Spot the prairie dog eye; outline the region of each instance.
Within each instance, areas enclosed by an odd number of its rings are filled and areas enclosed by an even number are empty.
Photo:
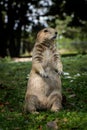
[[[45,28],[44,32],[48,32],[47,28],[46,30]]]
[[[59,33],[55,32],[56,35]]]

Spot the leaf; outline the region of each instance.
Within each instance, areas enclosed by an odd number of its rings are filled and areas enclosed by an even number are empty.
[[[47,129],[52,130],[58,130],[57,122],[55,121],[50,121],[52,122],[48,122],[46,126],[47,126]]]
[[[69,119],[65,118],[63,120],[65,123],[69,121],[67,120]]]
[[[76,97],[76,94],[72,94],[68,96],[68,98],[72,98]]]
[[[4,104],[0,102],[0,108],[4,107]]]
[[[8,101],[3,104],[8,105],[10,104],[10,103]]]

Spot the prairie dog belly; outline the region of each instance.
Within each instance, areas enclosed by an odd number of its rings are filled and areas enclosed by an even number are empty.
[[[45,71],[47,72],[51,71],[54,67],[55,65],[53,55],[54,54],[50,51],[52,50],[48,50],[48,49],[44,51],[43,54],[43,60],[42,65]]]
[[[56,74],[51,71],[49,77],[48,78],[44,78],[39,75],[40,74],[31,73],[30,78],[28,82],[27,94],[25,95],[35,95],[38,99],[40,102],[44,102],[42,103],[44,106],[44,103],[45,105],[48,99],[47,98],[51,95],[49,94],[56,93],[60,93],[61,91],[61,81],[59,76],[56,75],[58,74]]]
[[[47,49],[47,50],[44,51],[43,56],[43,60],[42,65],[45,71],[49,78],[53,78],[51,79],[54,80],[52,79],[58,76],[58,75],[55,71],[56,61],[55,63],[52,51]]]
[[[52,64],[53,56],[52,52],[50,51],[52,50],[46,49],[43,53],[43,64],[42,62],[43,66],[47,66],[48,64]]]
[[[48,49],[44,51],[43,56],[43,64],[42,62],[43,66],[43,67],[45,71],[48,76],[48,78],[44,78],[44,82],[46,83],[45,86],[45,93],[48,97],[49,96],[51,92],[56,91],[54,92],[58,91],[61,92],[61,81],[60,77],[56,71],[55,70],[56,62],[54,61],[54,57],[52,52],[49,48],[49,51]]]

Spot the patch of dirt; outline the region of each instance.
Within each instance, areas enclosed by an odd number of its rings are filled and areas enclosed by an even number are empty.
[[[32,61],[32,56],[31,58],[29,57],[27,58],[13,58],[12,60],[15,62],[23,62]]]

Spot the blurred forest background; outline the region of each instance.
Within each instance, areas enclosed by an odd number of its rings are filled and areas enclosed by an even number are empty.
[[[33,46],[35,42],[36,34],[39,30],[45,27],[50,26],[56,28],[58,32],[58,40],[57,38],[58,45],[60,49],[61,54],[71,54],[69,53],[75,54],[79,53],[83,54],[87,54],[87,0],[0,0],[0,57],[4,57],[8,56],[12,57],[27,56],[32,50]]]

